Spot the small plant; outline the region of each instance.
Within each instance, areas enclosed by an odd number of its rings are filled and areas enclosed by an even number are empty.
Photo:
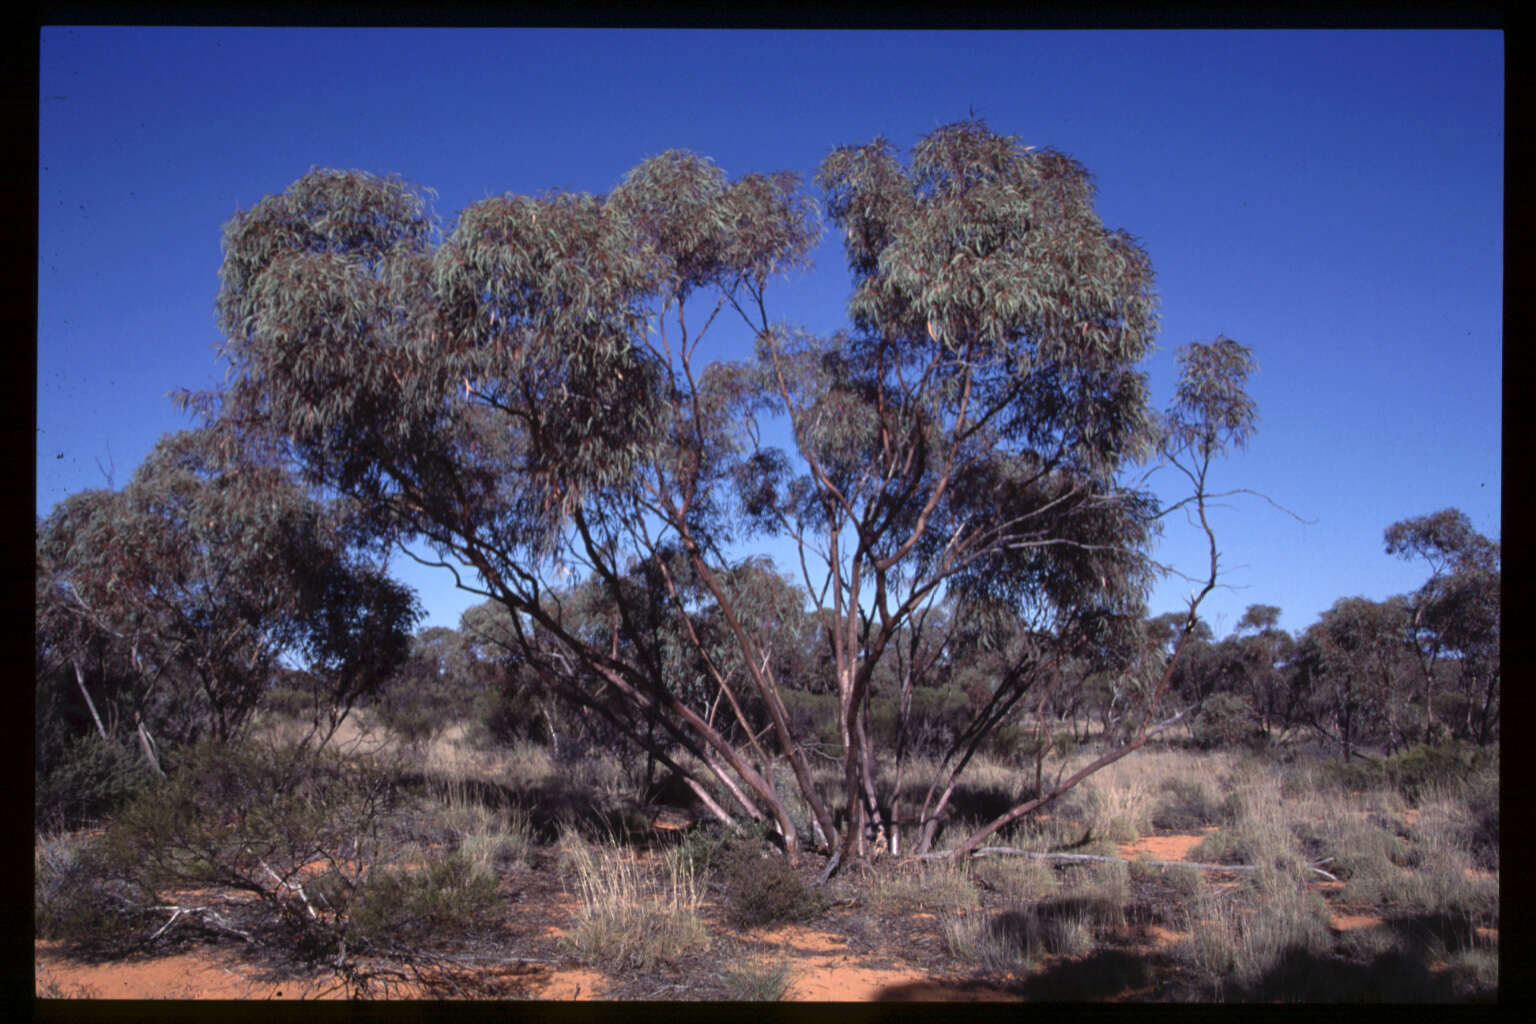
[[[667,865],[666,880],[660,886],[638,865],[632,855],[614,842],[598,848],[578,838],[566,844],[563,837],[563,858],[575,875],[582,904],[575,926],[563,940],[583,960],[601,962],[614,968],[644,970],[709,947],[709,936],[697,913],[700,897],[694,874],[681,863]]]
[[[1087,900],[1065,898],[1014,907],[1001,913],[966,913],[947,918],[944,927],[945,943],[952,955],[987,970],[1001,973],[1029,971],[1042,956],[1076,956],[1092,951],[1094,943],[1093,928],[1096,910]]]
[[[351,932],[375,949],[390,949],[401,947],[411,948],[465,935],[483,920],[492,903],[498,880],[493,874],[456,854],[418,869],[388,869],[372,873],[354,897],[350,907]]]
[[[1150,815],[1150,823],[1154,828],[1172,830],[1189,830],[1220,823],[1226,819],[1225,810],[1221,801],[1206,782],[1197,779],[1169,778],[1160,785],[1161,793]]]
[[[780,1001],[784,999],[792,980],[792,973],[787,959],[770,964],[748,963],[728,967],[725,972],[726,998],[731,1001]]]
[[[1184,897],[1191,897],[1203,890],[1205,883],[1205,876],[1201,870],[1191,865],[1178,865],[1163,869],[1162,880]]]
[[[1020,903],[1034,902],[1055,895],[1060,887],[1055,871],[1047,861],[1031,858],[1004,856],[995,856],[977,859],[970,865],[971,874],[977,885],[998,892],[1010,901]]]
[[[955,958],[984,970],[997,973],[1024,972],[1032,968],[1028,931],[1032,918],[1021,912],[1016,919],[1008,914],[1000,915],[982,912],[969,912],[944,919],[943,936],[946,949]]]
[[[112,861],[99,838],[81,839],[66,836],[40,837],[35,846],[34,875],[34,930],[37,938],[62,941],[79,951],[102,956],[122,955],[141,945],[156,925],[157,916],[149,908],[155,904],[153,891],[137,883],[123,865]]]
[[[1063,899],[1086,912],[1094,925],[1115,928],[1125,924],[1125,907],[1131,901],[1130,868],[1125,861],[1113,861],[1106,863],[1093,863],[1077,870],[1070,884],[1064,888]]]
[[[1116,842],[1132,842],[1151,829],[1149,798],[1147,787],[1140,777],[1120,775],[1097,781],[1090,791],[1093,817],[1092,829],[1093,835]]]
[[[1256,872],[1257,879],[1245,890],[1208,890],[1191,901],[1185,928],[1189,935],[1174,953],[1201,974],[1221,985],[1234,985],[1238,996],[1252,992],[1288,958],[1326,955],[1331,949],[1327,907],[1323,900],[1294,879],[1266,868]]]
[[[900,868],[879,874],[867,894],[868,904],[872,910],[881,913],[952,913],[976,908],[979,901],[978,890],[968,876],[968,865],[939,861],[928,865]]]
[[[771,855],[754,863],[739,861],[726,877],[727,916],[731,923],[739,927],[755,927],[807,920],[825,909],[823,899],[807,886],[805,882],[783,858]]]

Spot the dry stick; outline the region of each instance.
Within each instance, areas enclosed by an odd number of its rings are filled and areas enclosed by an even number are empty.
[[[151,941],[158,938],[172,926],[183,915],[196,914],[213,923],[216,928],[237,936],[248,942],[255,941],[249,933],[231,926],[212,907],[185,907],[174,905],[159,905],[149,908],[154,911],[172,911],[172,917],[151,936]]]
[[[974,851],[971,856],[975,858],[991,855],[1019,856],[1040,859],[1080,862],[1114,862],[1169,867],[1186,866],[1204,870],[1229,871],[1259,871],[1258,865],[1204,863],[1200,862],[1133,859],[1098,855],[1027,851],[1009,847],[983,847]],[[1340,881],[1336,877],[1322,869],[1321,865],[1331,862],[1333,858],[1329,857],[1306,865],[1309,869],[1332,881]],[[949,853],[931,853],[917,856],[917,860],[936,860],[950,857]]]
[[[273,878],[279,885],[297,893],[303,902],[311,918],[318,920],[318,914],[308,898],[301,883],[295,883],[287,882],[281,877],[266,863],[264,859],[258,858],[258,862]]]

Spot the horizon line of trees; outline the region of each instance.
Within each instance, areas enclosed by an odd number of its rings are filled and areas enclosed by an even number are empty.
[[[1499,739],[1499,546],[1476,533],[1461,511],[1450,509],[1393,524],[1386,532],[1387,553],[1426,559],[1432,575],[1415,593],[1379,600],[1344,596],[1297,635],[1279,628],[1280,608],[1252,603],[1228,635],[1218,640],[1206,622],[1198,620],[1182,662],[1173,672],[1169,693],[1175,724],[1166,734],[1206,747],[1311,738],[1336,750],[1346,761],[1371,748],[1390,755],[1408,747],[1452,739],[1487,745]],[[558,755],[562,743],[616,742],[596,714],[561,714],[535,676],[521,673],[493,601],[466,609],[457,628],[433,626],[415,636],[409,661],[373,705],[401,733],[423,735],[454,722],[474,719],[496,740],[524,739],[549,745]],[[1028,641],[1025,621],[993,622],[989,633],[955,628],[950,602],[940,602],[922,622],[901,631],[897,647],[902,655],[881,667],[872,681],[871,723],[880,748],[940,756],[993,695],[996,681],[1006,670],[1009,645]],[[783,680],[797,726],[827,750],[834,749],[835,674],[820,637],[834,628],[794,583],[759,564],[759,585],[780,590],[775,644],[768,653]],[[1136,710],[1119,678],[1079,658],[1061,665],[1066,699],[1034,709],[1052,718],[1065,742],[1078,746],[1094,735],[1111,738]],[[1143,621],[1144,642],[1150,649],[1171,651],[1185,615],[1167,612]],[[1015,723],[988,738],[987,753],[1025,761],[1036,748]],[[760,704],[746,706],[747,727],[762,731],[770,725]],[[581,602],[580,587],[572,587],[567,600]],[[724,727],[730,736],[743,727],[734,722]]]

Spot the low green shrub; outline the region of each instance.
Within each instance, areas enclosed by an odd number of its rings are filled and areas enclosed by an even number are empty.
[[[39,939],[64,942],[74,951],[90,956],[117,957],[138,948],[165,918],[151,910],[156,896],[105,855],[99,837],[44,836],[36,842],[34,865],[34,934]]]
[[[1385,768],[1380,762],[1357,759],[1349,761],[1326,761],[1316,773],[1321,786],[1352,794],[1358,794],[1391,787],[1391,780]]]
[[[1195,745],[1203,749],[1212,749],[1236,745],[1252,737],[1257,729],[1257,721],[1248,700],[1235,693],[1221,692],[1207,699],[1191,724],[1191,734]]]
[[[1489,767],[1493,758],[1492,753],[1471,743],[1455,740],[1435,745],[1419,745],[1402,751],[1382,762],[1382,771],[1408,802],[1416,805],[1430,789],[1462,789]]]
[[[96,734],[87,734],[75,737],[61,746],[46,763],[37,765],[34,781],[34,820],[40,828],[53,831],[75,828],[100,820],[121,808],[156,780],[138,750],[118,742],[105,742]]]
[[[728,920],[737,927],[755,927],[807,920],[825,909],[823,900],[806,883],[784,858],[773,855],[753,862],[746,859],[738,860],[726,875],[725,886]]]
[[[780,1001],[784,999],[792,979],[792,973],[787,959],[770,964],[748,963],[728,967],[724,973],[727,1000],[735,1002],[760,1001]]]
[[[1161,794],[1157,798],[1152,811],[1150,821],[1153,828],[1171,830],[1189,830],[1220,823],[1227,819],[1227,808],[1204,780],[1169,778],[1160,785]]]
[[[351,932],[373,948],[415,947],[465,936],[483,921],[492,905],[498,879],[492,872],[475,865],[463,855],[455,854],[417,869],[394,868],[373,872],[359,888],[350,905]]]

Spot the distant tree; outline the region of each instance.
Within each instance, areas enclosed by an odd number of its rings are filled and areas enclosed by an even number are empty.
[[[1361,597],[1340,598],[1302,637],[1298,650],[1299,670],[1305,674],[1306,684],[1322,716],[1313,718],[1315,727],[1339,741],[1346,761],[1350,760],[1364,740],[1383,739],[1391,752],[1403,744],[1402,707],[1411,653],[1407,645],[1406,630],[1410,617],[1407,601],[1399,596],[1380,603]]]
[[[1501,572],[1499,544],[1475,532],[1466,514],[1456,509],[1447,509],[1394,523],[1384,533],[1386,552],[1406,560],[1423,559],[1431,569],[1430,577],[1411,598],[1412,620],[1409,635],[1418,659],[1425,719],[1424,740],[1429,742],[1436,732],[1433,689],[1442,655],[1453,655],[1463,687],[1464,732],[1487,744],[1498,721],[1500,592]]]
[[[37,540],[38,636],[56,664],[67,664],[103,740],[109,737],[108,721],[129,720],[147,762],[160,771],[159,739],[185,746],[203,737],[226,743],[238,734],[262,700],[285,658],[298,662],[325,692],[318,711],[328,736],[357,697],[378,685],[404,656],[416,610],[413,596],[362,555],[342,507],[326,507],[311,499],[251,441],[238,448],[216,433],[198,430],[163,437],[123,490],[79,492],[58,505],[40,525]],[[93,690],[113,704],[111,718],[103,720]]]
[[[435,626],[420,631],[411,639],[409,654],[379,689],[369,704],[389,726],[411,742],[427,742],[450,725],[469,721],[492,688],[500,682],[497,665],[476,658],[469,638],[451,627]]]
[[[1287,669],[1295,654],[1295,642],[1291,635],[1278,626],[1280,609],[1276,606],[1256,604],[1248,607],[1236,626],[1231,640],[1236,649],[1242,691],[1248,699],[1260,730],[1266,737],[1272,736],[1277,726],[1283,729],[1290,724],[1295,710],[1291,706],[1292,690],[1288,683]]]
[[[1121,470],[1160,451],[1191,475],[1201,525],[1209,459],[1251,431],[1247,350],[1226,338],[1185,351],[1175,413],[1162,425],[1150,410],[1139,362],[1150,350],[1155,323],[1150,261],[1127,233],[1105,229],[1093,208],[1093,183],[1080,164],[965,121],[923,137],[905,166],[885,141],[835,149],[817,175],[855,275],[851,332],[814,338],[769,319],[767,279],[802,262],[815,238],[811,204],[788,173],[728,180],[709,160],[673,150],[638,165],[609,195],[498,196],[471,205],[437,246],[425,194],[394,178],[316,170],[228,222],[218,308],[232,380],[221,396],[193,400],[281,436],[310,478],[354,499],[383,537],[424,539],[444,564],[474,567],[460,585],[500,604],[523,663],[557,681],[563,695],[661,759],[673,745],[693,754],[695,791],[712,779],[730,798],[714,812],[770,821],[792,857],[802,834],[763,759],[782,757],[833,860],[866,855],[895,826],[876,782],[868,709],[881,664],[944,595],[1011,604],[1052,647],[1025,654],[980,711],[985,733],[1066,655],[1131,656],[1152,567],[1145,555],[1159,512],[1151,495],[1120,483]],[[848,827],[840,829],[791,723],[764,576],[732,551],[759,530],[790,537],[830,657]],[[699,351],[724,311],[736,313],[755,341],[755,359],[705,364]],[[793,456],[762,442],[768,416],[789,422]],[[1163,688],[1149,675],[1143,704],[1150,711]],[[963,750],[943,768],[950,787]]]

